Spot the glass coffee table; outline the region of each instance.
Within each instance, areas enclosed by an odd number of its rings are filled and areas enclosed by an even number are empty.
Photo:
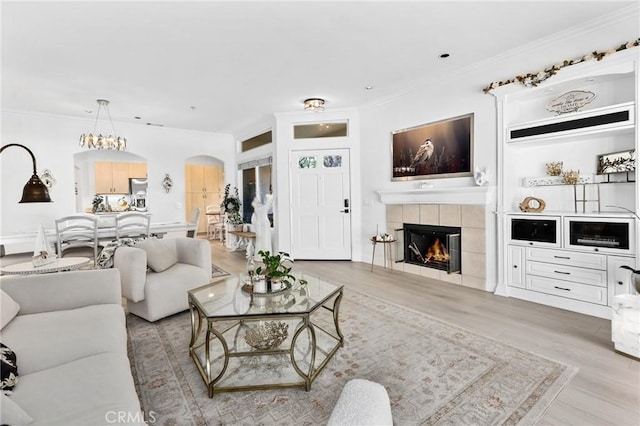
[[[270,294],[254,294],[246,290],[240,277],[229,277],[192,290],[188,292],[192,330],[189,352],[208,388],[208,395],[211,399],[215,393],[222,392],[291,387],[300,387],[310,391],[312,383],[336,352],[345,342],[339,327],[339,308],[343,293],[343,286],[330,283],[316,277],[301,274],[296,282],[284,290]],[[307,280],[306,284],[300,284],[300,279]]]

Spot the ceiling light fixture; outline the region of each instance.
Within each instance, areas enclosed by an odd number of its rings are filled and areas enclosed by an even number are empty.
[[[126,139],[123,137],[118,137],[115,130],[108,106],[110,101],[98,98],[97,103],[99,105],[94,126],[93,133],[85,134],[81,134],[79,146],[88,148],[116,150],[122,151],[126,150]],[[113,135],[103,136],[100,134],[95,135],[100,114],[100,112],[103,107],[106,111],[113,131]]]
[[[304,106],[305,110],[319,112],[324,111],[324,108],[325,100],[320,98],[309,98],[304,101]]]

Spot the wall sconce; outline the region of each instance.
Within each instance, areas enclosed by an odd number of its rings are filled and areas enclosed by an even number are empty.
[[[23,145],[19,144],[8,144],[0,147],[0,154],[7,148],[14,146],[20,147],[26,150],[31,157],[33,166],[33,173],[31,177],[25,185],[23,189],[22,199],[18,202],[20,203],[52,202],[47,187],[37,175],[36,160],[34,155],[30,149]]]
[[[320,98],[310,98],[303,101],[305,110],[319,112],[324,111],[324,108],[325,100]]]

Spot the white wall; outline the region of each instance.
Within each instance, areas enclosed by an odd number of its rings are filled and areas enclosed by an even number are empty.
[[[58,182],[50,192],[53,204],[19,204],[22,188],[31,175],[31,161],[27,152],[19,148],[10,148],[4,151],[0,157],[1,198],[0,213],[0,235],[36,231],[41,222],[47,228],[53,228],[55,219],[76,212],[74,189],[74,154],[87,150],[78,146],[79,135],[93,129],[93,121],[59,116],[42,115],[2,111],[2,144],[19,143],[29,147],[36,156],[38,171],[50,168]],[[218,134],[130,124],[116,123],[119,135],[127,137],[129,151],[147,160],[149,181],[148,197],[150,201],[149,208],[153,222],[184,221],[185,216],[184,181],[184,165],[187,158],[202,155],[212,156],[224,162],[226,182],[236,185],[236,174],[228,171],[235,171],[235,153],[233,137],[227,134]],[[167,194],[160,184],[166,172],[170,175],[174,183],[173,189]]]
[[[372,248],[369,238],[377,232],[393,234],[393,230],[386,229],[387,220],[385,207],[376,193],[379,190],[392,190],[413,189],[424,183],[432,184],[436,187],[463,187],[475,185],[473,178],[469,177],[392,182],[392,160],[391,156],[392,132],[398,130],[470,113],[474,113],[474,167],[487,168],[491,186],[495,185],[496,167],[496,135],[494,98],[463,81],[453,81],[443,85],[423,89],[383,105],[361,110],[361,132],[362,146],[360,162],[363,176],[361,189],[362,203],[361,245],[362,261],[370,261]]]

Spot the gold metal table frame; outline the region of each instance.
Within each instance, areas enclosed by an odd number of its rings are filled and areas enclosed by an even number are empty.
[[[272,296],[251,295],[241,290],[239,277],[231,277],[188,292],[192,330],[189,351],[208,389],[208,397],[213,397],[215,393],[223,392],[296,387],[309,391],[313,382],[345,341],[339,326],[339,309],[343,294],[343,286],[330,284],[315,277],[303,277],[309,283],[303,286],[296,282],[287,292]],[[264,321],[286,322],[289,326],[288,336],[282,344],[272,349],[257,349],[248,345],[243,339],[246,329],[260,325]]]

